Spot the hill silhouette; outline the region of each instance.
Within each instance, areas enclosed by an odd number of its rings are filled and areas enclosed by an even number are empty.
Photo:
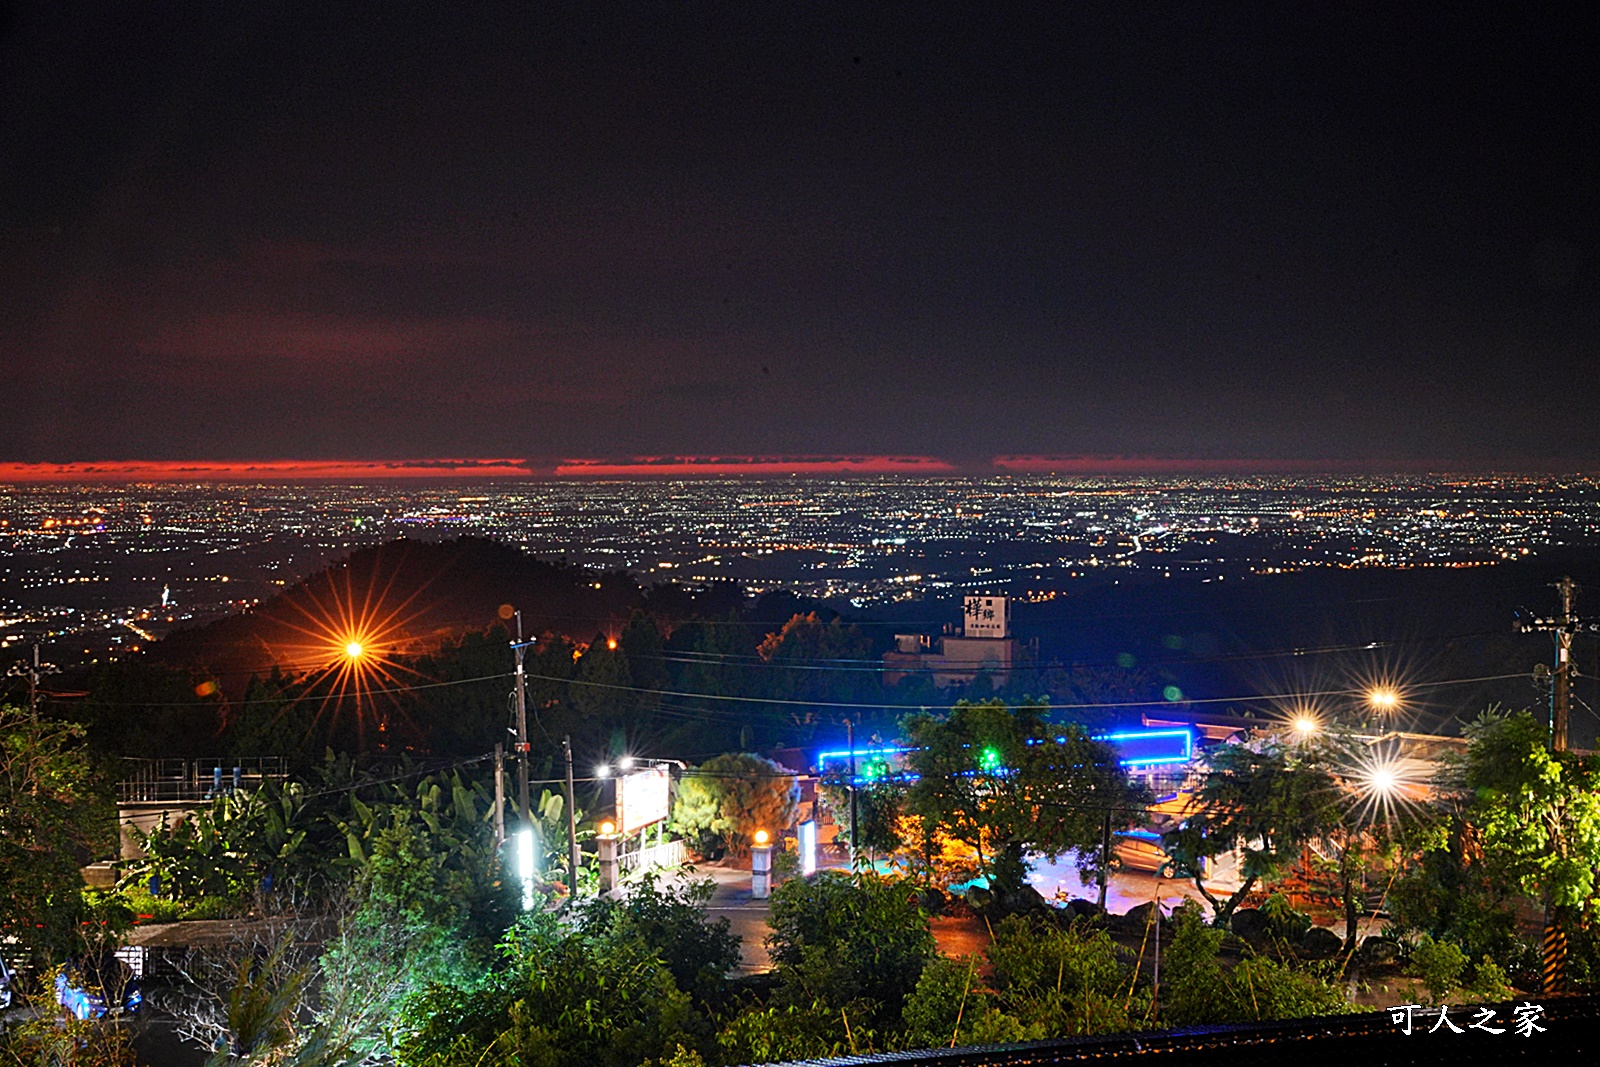
[[[352,640],[394,654],[419,655],[467,632],[480,632],[497,623],[509,626],[506,606],[521,610],[525,634],[556,633],[583,640],[620,626],[638,609],[676,617],[733,610],[742,604],[743,592],[733,587],[694,591],[675,586],[645,589],[624,572],[599,572],[578,566],[538,559],[515,547],[487,539],[465,538],[446,541],[397,540],[357,551],[248,611],[174,633],[149,648],[148,660],[169,666],[201,668],[227,681],[280,668],[288,673],[322,666],[336,659]]]

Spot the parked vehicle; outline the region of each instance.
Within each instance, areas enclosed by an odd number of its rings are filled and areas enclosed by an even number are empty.
[[[1115,834],[1114,854],[1119,866],[1125,870],[1155,873],[1167,878],[1172,872],[1172,860],[1161,844],[1161,835],[1148,830],[1132,829]]]
[[[112,952],[103,952],[84,957],[67,964],[57,973],[56,984],[57,999],[62,1008],[81,1020],[99,1019],[108,1015],[137,1014],[143,1003],[139,979],[127,962]]]
[[[9,1009],[13,1002],[15,994],[14,989],[14,973],[6,963],[4,957],[0,955],[0,1012]]]

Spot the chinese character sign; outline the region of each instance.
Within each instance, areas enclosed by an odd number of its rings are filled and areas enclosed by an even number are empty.
[[[1526,1002],[1513,1008],[1509,1019],[1501,1019],[1494,1007],[1458,1007],[1458,1017],[1465,1025],[1460,1025],[1450,1017],[1450,1005],[1427,1007],[1417,1004],[1406,1004],[1388,1008],[1392,1023],[1406,1036],[1444,1033],[1463,1034],[1477,1031],[1492,1035],[1512,1034],[1526,1038],[1545,1032],[1547,1028],[1539,1024],[1545,1013],[1543,1005]]]
[[[963,606],[964,624],[964,636],[971,638],[1004,638],[1009,636],[1009,621],[1008,598],[1003,596],[970,595],[965,597]]]

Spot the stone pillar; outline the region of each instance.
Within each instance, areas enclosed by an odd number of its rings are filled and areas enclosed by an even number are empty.
[[[753,846],[751,851],[752,863],[752,898],[757,899],[765,899],[770,896],[771,886],[771,863],[773,846],[769,844]]]
[[[614,893],[619,885],[619,863],[618,850],[619,836],[614,833],[597,835],[600,882],[600,894],[607,895]]]

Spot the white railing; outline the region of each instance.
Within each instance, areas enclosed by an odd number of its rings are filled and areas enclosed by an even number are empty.
[[[658,867],[679,867],[686,861],[686,852],[683,840],[671,840],[663,843],[623,853],[618,857],[619,866],[624,873]]]

